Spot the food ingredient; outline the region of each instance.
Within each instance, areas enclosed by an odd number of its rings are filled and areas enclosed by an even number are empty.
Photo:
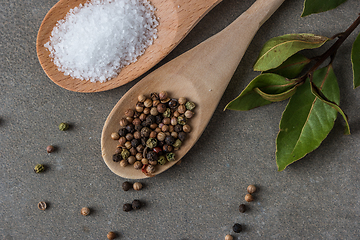
[[[110,231],[109,233],[108,231],[107,238],[110,240],[112,240],[116,238],[117,237],[115,232]]]
[[[119,140],[120,136],[119,133],[115,132],[111,134],[111,138],[114,140]]]
[[[84,216],[86,216],[90,214],[90,209],[87,207],[83,207],[81,210],[81,214]]]
[[[69,124],[63,122],[63,124],[62,122],[59,126],[59,130],[64,131],[68,130],[70,126]]]
[[[122,187],[124,191],[127,191],[131,189],[132,188],[132,184],[130,182],[126,181],[122,183]]]
[[[46,149],[48,154],[49,153],[50,153],[54,151],[55,149],[55,147],[51,145],[49,145],[49,147],[48,145]]]
[[[129,203],[125,203],[123,206],[123,211],[128,212],[132,210],[132,205]]]
[[[142,183],[138,182],[135,182],[133,185],[133,189],[137,191],[141,190],[143,187]]]
[[[245,201],[250,202],[252,202],[254,199],[252,195],[250,194],[246,194],[245,197]]]
[[[225,237],[225,240],[233,240],[233,236],[232,236],[229,234],[228,233]]]
[[[140,200],[133,200],[132,205],[132,209],[137,210],[141,208],[142,206],[142,204]]]
[[[34,172],[36,173],[40,173],[44,171],[45,170],[45,166],[41,164],[37,164],[34,168]]]
[[[246,210],[246,205],[244,204],[240,204],[239,207],[239,211],[240,213],[244,213]]]
[[[242,225],[238,223],[235,223],[233,226],[233,231],[236,233],[240,233],[242,230]]]
[[[138,57],[144,53],[146,48],[150,46],[157,37],[157,30],[158,22],[155,15],[155,9],[148,0],[93,0],[72,9],[68,12],[64,19],[59,20],[51,33],[50,40],[44,46],[49,50],[51,58],[58,69],[66,75],[83,80],[89,80],[92,82],[104,82],[116,76],[122,68],[136,61]]]
[[[254,193],[255,191],[256,193],[257,188],[256,190],[256,186],[252,185],[249,185],[247,188],[247,192],[250,194]]]
[[[44,210],[48,207],[47,206],[46,202],[42,201],[38,203],[38,207],[40,210]]]

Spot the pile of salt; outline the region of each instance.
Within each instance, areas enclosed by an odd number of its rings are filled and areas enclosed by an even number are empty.
[[[146,0],[92,0],[83,5],[81,4],[68,12],[65,19],[58,21],[51,34],[50,41],[44,45],[50,52],[50,56],[58,69],[66,75],[83,80],[97,81],[104,82],[118,75],[121,69],[133,62],[144,53],[146,48],[152,44],[157,35],[157,30],[158,22],[154,14],[155,8]]]

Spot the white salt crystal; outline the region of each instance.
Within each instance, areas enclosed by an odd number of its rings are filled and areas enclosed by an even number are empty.
[[[138,57],[144,53],[146,48],[150,46],[157,37],[157,30],[158,22],[154,13],[155,9],[147,0],[94,0],[74,8],[70,10],[64,19],[58,21],[51,34],[50,41],[44,45],[50,52],[50,56],[58,69],[66,75],[83,80],[104,82],[118,75],[121,69],[127,65],[136,61]]]

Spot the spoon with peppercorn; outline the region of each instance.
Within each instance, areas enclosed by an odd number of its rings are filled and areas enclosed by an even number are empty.
[[[153,42],[146,50],[144,54],[137,58],[137,61],[123,67],[118,75],[112,79],[102,83],[83,80],[66,75],[58,69],[45,45],[50,39],[52,32],[58,21],[64,19],[69,11],[89,1],[87,0],[61,0],[52,7],[43,20],[39,30],[36,43],[38,59],[43,69],[49,78],[58,85],[68,90],[79,92],[97,92],[109,90],[125,84],[135,79],[145,73],[159,62],[172,51],[204,16],[222,0],[198,0],[194,1],[184,0],[151,0],[151,5],[156,8],[155,15],[159,23],[157,27],[157,37]]]
[[[107,166],[116,174],[122,177],[132,179],[139,179],[157,175],[168,169],[178,162],[191,148],[202,134],[213,114],[228,84],[248,46],[259,28],[277,9],[285,0],[257,0],[252,6],[222,31],[181,55],[149,74],[131,88],[116,104],[105,122],[102,133],[101,142],[102,156]],[[158,164],[148,172],[145,165],[143,171],[135,169],[141,167],[129,165],[125,167],[120,166],[119,162],[113,161],[113,156],[119,142],[112,139],[111,134],[119,131],[119,123],[127,109],[136,107],[135,111],[142,110],[143,104],[139,104],[138,96],[148,95],[165,91],[173,98],[185,98],[196,104],[194,115],[189,121],[190,130],[180,148],[175,152],[175,160],[170,161],[163,165]]]

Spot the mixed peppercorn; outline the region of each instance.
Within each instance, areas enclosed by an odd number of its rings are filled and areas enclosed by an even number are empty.
[[[191,128],[188,122],[194,115],[195,104],[182,97],[177,99],[169,97],[167,92],[163,91],[158,93],[151,93],[150,96],[140,95],[134,109],[127,109],[124,114],[119,123],[120,127],[119,131],[111,134],[111,138],[118,141],[119,143],[112,158],[114,162],[118,162],[122,168],[132,164],[136,170],[141,170],[146,174],[153,174],[156,170],[156,165],[163,165],[168,162],[176,160],[175,151],[179,149],[185,140],[189,132],[191,132]]]

